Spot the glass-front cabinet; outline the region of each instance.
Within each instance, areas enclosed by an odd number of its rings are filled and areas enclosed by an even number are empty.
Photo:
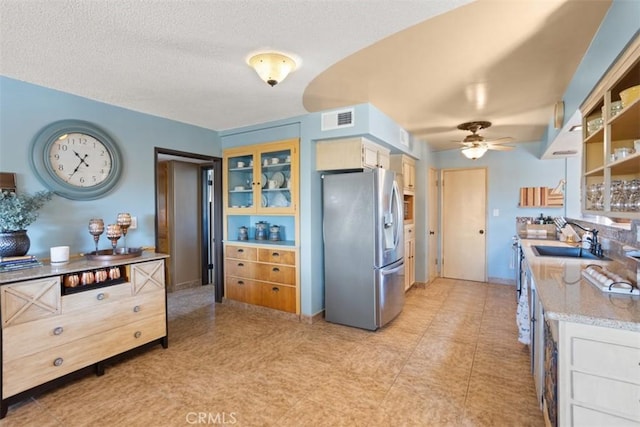
[[[293,214],[297,211],[298,199],[298,138],[270,143],[241,147],[225,150],[223,158],[224,178],[224,201],[227,214]]]
[[[628,48],[596,87],[581,107],[583,118],[583,161],[582,208],[584,213],[621,218],[640,219],[640,36]]]

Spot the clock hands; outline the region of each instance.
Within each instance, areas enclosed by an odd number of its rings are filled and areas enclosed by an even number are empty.
[[[78,170],[83,163],[88,167],[90,167],[89,166],[85,159],[88,157],[88,154],[85,154],[84,157],[82,157],[74,150],[73,149],[74,154],[80,159],[80,161],[74,170],[69,176],[68,180],[66,181],[69,181]]]

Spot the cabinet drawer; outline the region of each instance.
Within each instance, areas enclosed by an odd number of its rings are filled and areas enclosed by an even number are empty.
[[[74,311],[81,310],[91,309],[127,298],[130,298],[132,294],[130,282],[117,285],[96,289],[69,295],[65,295],[62,299],[62,313],[66,314]]]
[[[261,305],[271,308],[283,311],[296,313],[296,289],[293,287],[283,286],[263,283],[262,286],[261,296],[262,298]]]
[[[260,295],[261,286],[258,282],[248,279],[227,276],[226,281],[226,292],[225,294],[226,298],[254,305],[259,305],[261,301],[261,293]]]
[[[294,267],[270,264],[257,264],[257,274],[253,277],[259,280],[273,282],[281,284],[294,285],[296,284],[296,271]]]
[[[404,235],[405,241],[415,239],[415,227],[412,223],[411,225],[405,225],[404,228]]]
[[[114,302],[110,304],[103,304],[87,311],[78,311],[5,328],[2,339],[3,344],[2,349],[3,360],[6,362],[80,339],[110,330],[147,317],[165,314],[165,303],[164,292],[155,292]]]
[[[574,371],[572,374],[572,397],[575,401],[607,410],[610,410],[615,413],[633,418],[640,421],[640,385],[636,385],[625,381],[619,381]]]
[[[258,261],[264,262],[280,264],[295,265],[295,251],[288,250],[276,249],[260,248],[258,251]]]
[[[8,326],[59,315],[61,311],[61,299],[60,276],[45,278],[0,286],[1,315],[3,328]]]
[[[601,376],[618,379],[625,381],[630,381],[640,385],[640,348],[598,341],[578,337],[574,337],[571,344],[573,369],[584,371],[597,374]],[[637,333],[634,337],[637,343]]]
[[[634,422],[630,420],[605,413],[596,410],[590,409],[573,404],[571,405],[572,425],[577,426],[597,426],[620,427],[625,426],[632,427],[636,427],[640,426],[640,422]]]
[[[226,257],[230,258],[255,261],[257,258],[257,248],[253,247],[239,246],[227,245],[226,249]]]
[[[226,274],[230,276],[234,276],[244,278],[255,278],[257,269],[256,264],[252,262],[241,260],[237,260],[227,259],[225,262],[225,270]]]
[[[164,290],[165,286],[165,279],[164,260],[158,260],[141,263],[131,265],[131,274],[130,278],[131,282],[132,292],[135,295],[146,292],[152,292],[158,290]]]
[[[2,397],[6,398],[43,383],[67,374],[133,348],[162,337],[166,335],[166,319],[164,315],[157,315],[122,327],[88,337],[15,360],[3,363],[3,390]]]

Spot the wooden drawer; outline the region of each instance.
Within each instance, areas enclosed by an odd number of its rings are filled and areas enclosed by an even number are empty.
[[[257,258],[257,254],[258,248],[254,247],[241,246],[227,245],[226,248],[226,252],[225,257],[230,258],[255,261]]]
[[[258,261],[271,263],[291,265],[295,265],[295,251],[278,249],[260,248],[258,251]]]
[[[261,286],[258,282],[248,279],[226,276],[226,290],[225,297],[234,300],[254,305],[259,305],[261,302]]]
[[[2,397],[6,398],[43,383],[67,374],[133,348],[162,337],[166,335],[166,319],[164,315],[157,315],[102,333],[93,335],[73,342],[24,357],[16,360],[3,363],[3,390]]]
[[[165,278],[164,259],[130,265],[131,271],[130,278],[133,295],[137,295],[146,292],[152,292],[158,290],[164,290],[165,286]]]
[[[226,259],[225,262],[225,269],[226,275],[252,279],[256,277],[257,267],[256,263],[242,260]]]
[[[291,267],[282,265],[266,264],[256,264],[257,269],[254,278],[259,280],[273,282],[281,284],[294,285],[296,284],[296,272],[295,267]]]
[[[626,345],[622,345],[606,342],[596,341],[592,339],[573,337],[571,347],[573,369],[597,374],[601,376],[632,382],[640,385],[640,348]],[[629,343],[638,343],[638,337],[640,334],[627,331],[617,331],[635,335],[630,335]]]
[[[261,293],[261,305],[271,308],[283,311],[295,313],[296,311],[296,288],[287,286],[268,284],[263,283]]]
[[[411,225],[405,225],[404,228],[404,236],[405,240],[408,240],[415,239],[415,228],[414,224],[409,224]]]
[[[131,297],[132,292],[130,283],[123,283],[117,285],[90,290],[62,297],[62,313],[65,314],[80,310],[84,311],[88,309],[93,309],[101,305],[105,305]]]
[[[632,418],[640,422],[640,386],[624,381],[617,381],[597,376],[574,371],[571,378],[572,386],[572,397],[575,401],[588,406],[600,408],[607,411]]]
[[[5,328],[3,335],[2,357],[5,362],[65,344],[86,337],[113,329],[144,318],[165,314],[165,301],[164,292],[147,293],[115,302],[111,304],[102,304],[88,311],[77,311],[50,318],[34,321]]]
[[[61,311],[61,300],[60,277],[56,276],[47,278],[39,279],[0,286],[0,300],[2,324],[3,328],[8,326],[59,315]]]

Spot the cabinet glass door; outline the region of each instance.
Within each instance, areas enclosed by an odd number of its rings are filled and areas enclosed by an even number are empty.
[[[261,189],[261,200],[258,202],[263,210],[279,210],[291,207],[292,202],[291,198],[292,178],[292,154],[291,149],[283,149],[278,151],[262,152],[260,160],[260,177],[259,181]]]
[[[245,154],[228,158],[228,204],[227,208],[248,209],[253,208],[254,204],[254,156],[251,154]]]

